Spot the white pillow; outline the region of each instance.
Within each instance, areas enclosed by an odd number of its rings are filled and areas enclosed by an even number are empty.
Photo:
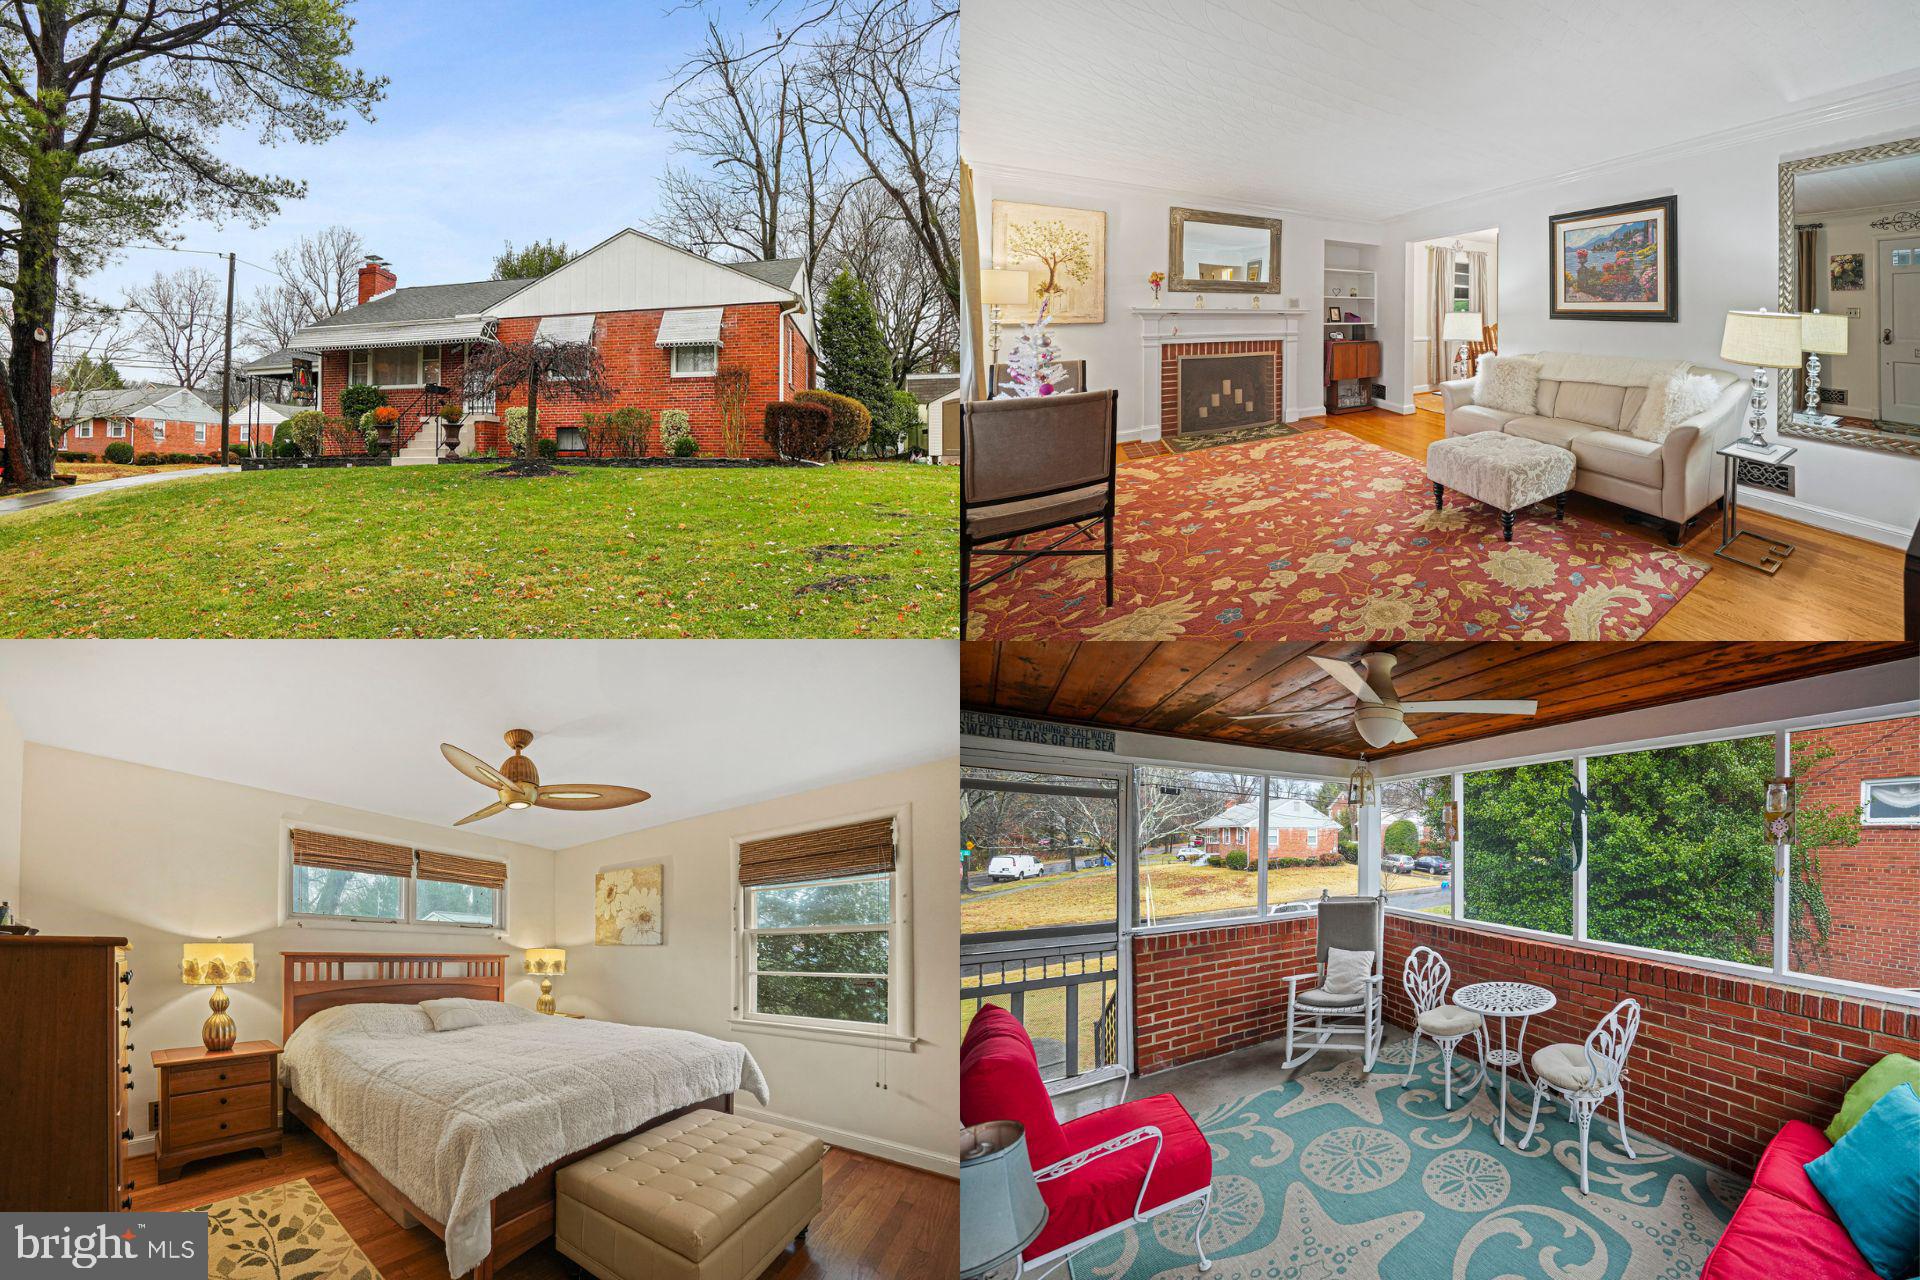
[[[419,1007],[430,1020],[434,1031],[440,1032],[481,1025],[490,1025],[541,1017],[535,1012],[515,1005],[467,998],[440,998],[420,1002]]]
[[[336,1006],[322,1010],[305,1019],[295,1034],[322,1038],[336,1034],[409,1035],[428,1033],[433,1029],[430,1018],[416,1005],[392,1003],[364,1003]]]
[[[1519,356],[1482,356],[1474,382],[1472,396],[1474,404],[1517,414],[1533,415],[1535,409],[1541,366],[1537,360]]]
[[[1713,375],[1682,372],[1649,384],[1648,396],[1645,408],[1634,424],[1634,435],[1656,442],[1663,442],[1675,427],[1711,407],[1721,394],[1722,388]]]
[[[1373,951],[1351,951],[1329,947],[1326,958],[1326,972],[1321,985],[1322,989],[1330,994],[1357,995],[1362,992],[1372,972],[1374,956]]]

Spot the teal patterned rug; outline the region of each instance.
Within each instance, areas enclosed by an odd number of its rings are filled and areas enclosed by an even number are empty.
[[[1559,1106],[1525,1151],[1514,1150],[1526,1118],[1509,1123],[1507,1148],[1494,1138],[1498,1081],[1447,1111],[1440,1102],[1437,1054],[1426,1044],[1412,1085],[1404,1089],[1408,1042],[1385,1045],[1374,1074],[1362,1073],[1357,1056],[1322,1054],[1285,1085],[1194,1117],[1211,1141],[1215,1162],[1214,1203],[1202,1240],[1215,1265],[1206,1280],[1694,1280],[1746,1188],[1743,1181],[1635,1134],[1633,1160],[1619,1148],[1612,1107],[1592,1125],[1589,1196],[1580,1194],[1578,1129]],[[1193,1239],[1195,1210],[1166,1214],[1078,1254],[1073,1271],[1080,1280],[1187,1280],[1198,1275]],[[1511,1095],[1532,1105],[1526,1085],[1516,1082]]]

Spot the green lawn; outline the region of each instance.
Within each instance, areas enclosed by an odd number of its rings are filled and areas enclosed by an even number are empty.
[[[0,634],[21,637],[791,637],[957,637],[957,475],[951,468],[843,462],[827,468],[715,470],[578,468],[565,478],[498,479],[477,465],[251,473],[133,490],[0,517]]]

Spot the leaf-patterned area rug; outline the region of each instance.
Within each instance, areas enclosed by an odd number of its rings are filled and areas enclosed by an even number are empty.
[[[1555,521],[1550,502],[1518,514],[1511,544],[1503,540],[1497,511],[1450,491],[1437,511],[1422,463],[1333,428],[1277,439],[1133,461],[1120,466],[1117,497],[1115,608],[1105,608],[1102,557],[1042,559],[970,594],[966,638],[1024,640],[1291,640],[1629,640],[1638,638],[1706,574],[1705,566],[1652,540],[1573,515]]]
[[[382,1280],[379,1273],[308,1182],[304,1178],[247,1193],[204,1207],[209,1217],[208,1280]]]
[[[1619,1144],[1612,1104],[1591,1128],[1589,1196],[1580,1193],[1578,1132],[1561,1105],[1524,1151],[1515,1149],[1527,1115],[1508,1126],[1509,1146],[1499,1146],[1492,1127],[1498,1103],[1497,1083],[1443,1108],[1433,1045],[1426,1045],[1411,1087],[1405,1084],[1408,1041],[1386,1045],[1371,1076],[1354,1057],[1340,1057],[1279,1087],[1196,1116],[1214,1154],[1213,1204],[1201,1240],[1215,1264],[1205,1280],[1695,1280],[1745,1188],[1743,1181],[1634,1134],[1630,1159]],[[1079,1280],[1191,1280],[1198,1276],[1194,1210],[1181,1209],[1151,1220],[1077,1254],[1074,1270]],[[1528,1087],[1516,1081],[1512,1094],[1532,1105]]]

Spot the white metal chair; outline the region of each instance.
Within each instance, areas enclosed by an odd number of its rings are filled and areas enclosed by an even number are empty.
[[[1446,1002],[1451,983],[1451,968],[1440,954],[1423,944],[1410,952],[1403,969],[1403,984],[1416,1016],[1415,1034],[1410,1051],[1406,1084],[1411,1084],[1416,1067],[1419,1043],[1423,1034],[1434,1041],[1442,1057],[1444,1105],[1450,1111],[1454,1076],[1453,1057],[1458,1044],[1471,1034],[1479,1047],[1478,1076],[1462,1086],[1463,1093],[1484,1083],[1486,1076],[1486,1047],[1482,1015]]]
[[[1532,1057],[1535,1097],[1528,1128],[1516,1147],[1523,1150],[1537,1128],[1543,1090],[1550,1089],[1564,1098],[1579,1128],[1581,1147],[1581,1192],[1588,1194],[1588,1137],[1592,1118],[1610,1096],[1618,1099],[1620,1143],[1628,1158],[1634,1158],[1626,1127],[1624,1076],[1626,1062],[1640,1026],[1641,1010],[1637,1000],[1628,997],[1615,1006],[1597,1025],[1583,1045],[1557,1043],[1541,1047]]]
[[[1371,1072],[1379,1050],[1383,1028],[1381,1009],[1384,955],[1384,898],[1323,896],[1317,904],[1316,965],[1314,973],[1288,976],[1288,1010],[1283,1068],[1296,1067],[1324,1048],[1361,1049],[1364,1069]],[[1372,964],[1365,980],[1356,991],[1329,991],[1324,987],[1328,950],[1334,948],[1349,951],[1371,951]],[[1312,1042],[1296,1053],[1296,1029],[1309,1033]],[[1302,991],[1301,984],[1310,981],[1315,985]]]

